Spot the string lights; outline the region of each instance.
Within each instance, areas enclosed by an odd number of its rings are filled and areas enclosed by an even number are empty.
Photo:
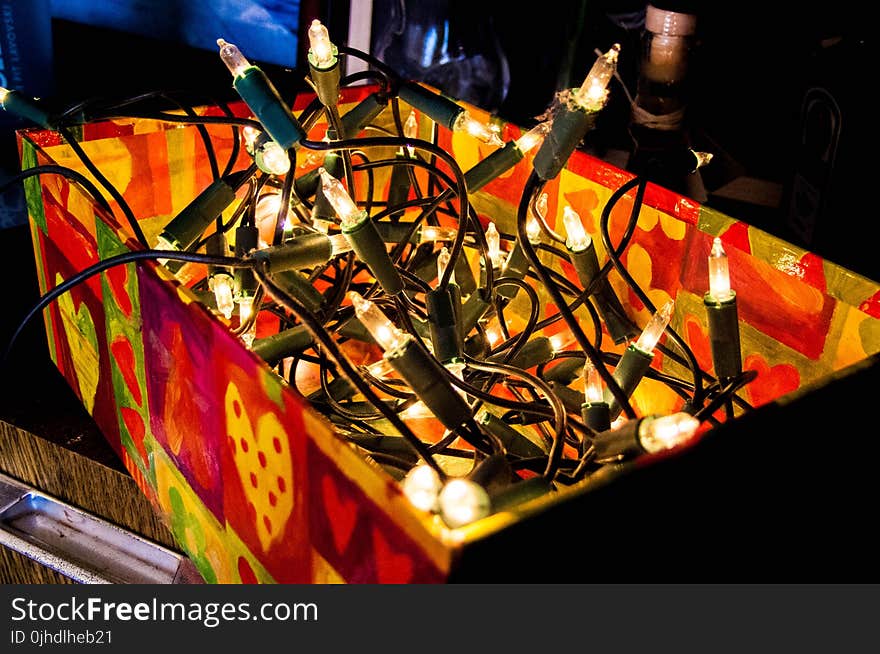
[[[666,380],[677,392],[691,387],[684,411],[666,416],[637,416],[628,400],[646,375],[665,380],[651,370],[654,353],[672,318],[673,301],[660,308],[620,356],[602,346],[603,331],[617,344],[634,337],[638,331],[607,280],[612,261],[603,267],[575,206],[563,207],[564,238],[549,226],[545,183],[557,176],[606,103],[619,52],[617,44],[598,58],[580,87],[562,93],[550,118],[505,144],[496,132],[456,102],[415,83],[400,79],[368,55],[333,44],[325,26],[315,19],[309,29],[309,74],[319,100],[295,117],[268,78],[233,45],[218,38],[219,55],[256,120],[225,119],[255,161],[245,169],[221,175],[162,228],[156,248],[138,254],[144,258],[208,263],[206,278],[189,281],[194,290],[210,291],[217,312],[244,341],[364,452],[401,480],[401,490],[417,510],[435,514],[449,529],[465,526],[498,509],[581,481],[607,463],[674,448],[690,439],[699,427],[703,397],[683,380]],[[731,389],[741,374],[736,296],[730,288],[726,254],[716,238],[709,259],[709,290],[704,299],[709,318],[715,373]],[[500,216],[481,223],[468,197],[516,165],[529,171],[515,233],[502,233]],[[466,172],[434,142],[419,140],[421,120],[500,146]],[[340,52],[368,59],[382,88],[339,117]],[[51,121],[37,103],[0,88],[2,106],[46,127]],[[391,102],[396,113],[398,99],[412,108],[388,136],[361,135]],[[592,318],[596,338],[588,338],[573,312],[583,304]],[[320,387],[299,388],[297,367],[312,366]],[[376,360],[358,367],[346,357],[351,341]],[[292,164],[299,149],[322,162],[303,174]],[[269,312],[280,320],[276,333],[257,335],[259,319]],[[306,137],[323,114],[329,126],[325,140]],[[408,419],[436,421],[433,432],[410,429]],[[46,295],[43,306],[82,279],[78,276]],[[559,311],[541,318],[544,289]],[[382,170],[392,180],[387,193],[373,178]],[[562,260],[574,266],[576,281],[560,274]],[[637,221],[642,196],[638,193],[630,221]],[[479,260],[482,272],[476,281],[469,262]],[[513,300],[526,308],[511,322]],[[125,114],[123,104],[109,109],[106,117]],[[627,419],[616,429],[610,425],[624,411]],[[569,386],[583,373],[583,390]],[[198,123],[198,117],[180,117],[182,122]],[[425,170],[427,183],[412,171]]]

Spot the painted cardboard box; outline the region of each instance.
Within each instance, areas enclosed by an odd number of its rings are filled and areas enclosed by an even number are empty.
[[[171,526],[179,544],[209,583],[283,582],[423,583],[486,577],[506,580],[543,579],[543,560],[575,547],[571,580],[583,570],[570,520],[599,488],[611,493],[641,473],[634,464],[614,467],[581,483],[453,531],[409,505],[394,479],[335,434],[332,426],[195,299],[188,287],[153,261],[116,267],[76,287],[44,312],[51,356],[142,489]],[[705,370],[712,371],[706,316],[701,300],[706,287],[706,259],[713,236],[720,236],[729,254],[733,286],[738,291],[744,366],[759,373],[743,395],[757,407],[842,374],[880,351],[880,285],[665,189],[651,186],[625,264],[658,307],[671,297],[677,301],[672,325],[685,337]],[[126,198],[149,238],[211,181],[207,160],[195,129],[145,120],[119,120],[85,125],[80,134],[82,146]],[[125,226],[95,204],[82,188],[54,174],[26,180],[26,191],[40,286],[44,292],[100,259],[138,247]],[[564,172],[548,185],[550,223],[560,223],[564,203],[577,207],[589,233],[595,236],[603,202],[631,175],[577,152]],[[525,161],[471,198],[481,216],[491,216],[503,231],[512,232],[515,209],[528,169]],[[85,172],[69,148],[52,132],[30,130],[19,133],[23,167],[55,162]],[[646,382],[633,397],[638,412],[670,412],[682,401],[664,387]],[[440,140],[466,170],[489,152],[468,136],[441,131]],[[641,325],[649,318],[642,304],[618,280],[613,284],[633,318]],[[221,160],[230,154],[232,140],[228,128],[211,128]],[[619,234],[631,206],[625,199],[612,216],[612,235]],[[519,550],[523,557],[507,578],[491,561],[508,561]],[[354,104],[370,90],[349,91],[345,103]],[[654,366],[679,374],[673,363],[657,357]],[[504,125],[505,138],[519,135],[516,126]],[[311,137],[323,137],[322,125],[316,125]],[[303,109],[309,98],[299,98],[295,109]],[[647,461],[659,469],[669,461]]]

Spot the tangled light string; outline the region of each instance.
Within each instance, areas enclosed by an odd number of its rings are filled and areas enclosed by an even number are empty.
[[[237,118],[223,105],[224,116],[201,116],[175,98],[181,114],[141,110],[137,106],[162,94],[154,93],[114,103],[84,102],[54,115],[16,91],[0,90],[2,107],[61,134],[98,181],[98,187],[73,170],[51,165],[28,169],[12,181],[39,174],[66,174],[109,211],[100,186],[113,197],[144,249],[102,261],[47,292],[17,330],[63,292],[110,267],[141,259],[157,259],[177,273],[186,262],[206,264],[205,273],[185,282],[249,346],[334,424],[338,432],[396,477],[415,508],[438,513],[449,527],[459,527],[507,506],[583,480],[608,464],[682,446],[720,409],[750,408],[736,393],[755,373],[742,371],[735,294],[730,285],[726,254],[716,238],[709,259],[709,289],[705,297],[717,380],[701,369],[685,341],[668,326],[675,306],[655,307],[620,260],[633,235],[648,182],[638,177],[617,188],[603,209],[599,232],[609,259],[603,266],[574,206],[563,207],[564,236],[548,226],[545,184],[558,175],[603,108],[620,47],[599,56],[580,88],[560,93],[549,118],[508,143],[457,103],[398,76],[370,55],[333,44],[318,20],[310,26],[309,77],[317,98],[295,117],[267,76],[231,43],[219,38],[220,56],[254,119]],[[215,180],[165,226],[154,243],[148,243],[126,201],[75,142],[69,126],[120,115],[197,125]],[[516,215],[516,233],[505,234],[479,218],[468,196],[517,165],[531,167]],[[629,400],[644,377],[663,383],[683,398],[683,410],[669,415],[638,415]],[[497,149],[467,171],[437,143],[438,127],[463,132]],[[654,316],[640,329],[628,315],[607,278],[614,269]],[[340,87],[368,77],[380,87],[343,115],[338,110]],[[206,124],[228,125],[234,136],[233,151],[221,172]],[[613,207],[630,192],[635,196],[621,241],[612,242],[608,225]],[[348,78],[341,77],[341,54],[365,58],[374,69]],[[685,379],[651,368],[657,348],[689,372]],[[543,319],[535,281],[547,292],[559,312]],[[329,125],[324,140],[310,140],[307,135],[322,115]],[[514,298],[529,307],[516,323],[508,318]],[[275,334],[256,332],[270,313],[280,326]],[[394,130],[384,130],[374,122],[390,106]],[[242,146],[253,161],[245,169],[233,170]],[[685,164],[694,168],[709,158],[688,151]],[[576,281],[557,272],[560,260],[572,264]],[[605,349],[603,339],[627,345],[620,355]],[[388,192],[380,195],[377,174],[388,176]],[[413,108],[404,120],[398,100]],[[310,389],[302,386],[307,372],[315,381]],[[585,331],[576,312],[590,321]],[[374,360],[356,365],[355,356]],[[417,138],[430,130],[434,140]]]

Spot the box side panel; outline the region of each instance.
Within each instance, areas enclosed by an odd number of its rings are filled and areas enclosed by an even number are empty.
[[[99,277],[93,276],[59,296],[44,312],[50,351],[53,360],[77,396],[102,430],[111,446],[120,454],[121,448],[113,396],[110,357],[106,336],[102,284]],[[60,175],[44,174],[30,179],[26,188],[41,293],[46,293],[99,260],[95,229],[95,207],[78,187]],[[23,140],[23,163],[26,167],[50,163],[37,148]]]
[[[106,338],[111,356],[112,383],[121,443],[124,453],[123,461],[144,493],[155,501],[155,481],[151,479],[147,453],[144,443],[150,432],[140,301],[135,263],[110,268],[101,275],[106,329]],[[101,260],[129,251],[116,232],[102,221],[96,223],[98,247]]]
[[[304,583],[320,579],[356,582],[401,581],[439,581],[444,577],[442,565],[449,557],[423,524],[414,519],[396,484],[382,475],[381,490],[370,488],[382,474],[340,441],[320,418],[310,415],[299,396],[242,346],[239,340],[204,310],[183,287],[155,276],[152,264],[141,266],[137,278],[142,310],[146,393],[149,405],[152,458],[174,471],[176,493],[186,493],[199,508],[195,518],[204,530],[213,524],[222,525],[277,582]],[[195,560],[205,565],[212,559],[195,553]],[[176,510],[169,514],[171,524],[182,518]],[[222,577],[221,570],[212,570],[206,576]]]

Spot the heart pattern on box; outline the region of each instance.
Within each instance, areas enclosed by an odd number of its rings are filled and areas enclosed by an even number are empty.
[[[413,575],[413,560],[408,554],[395,551],[378,527],[373,527],[372,536],[377,569],[378,582],[384,584],[401,584],[411,582]]]
[[[337,552],[341,554],[346,550],[351,540],[358,517],[357,504],[355,500],[341,495],[334,480],[330,476],[325,474],[321,480],[321,490],[326,514]]]
[[[267,411],[258,417],[254,428],[237,386],[230,381],[225,396],[225,407],[227,442],[233,456],[245,498],[253,510],[256,531],[263,551],[268,551],[271,545],[281,539],[287,522],[293,510],[293,489],[294,477],[287,433],[275,414]]]
[[[97,334],[93,318],[85,302],[80,302],[79,308],[75,308],[73,299],[70,293],[64,293],[57,300],[62,325],[72,361],[75,369],[80,397],[88,412],[93,413],[100,372]],[[60,275],[56,275],[56,286],[64,280]]]

